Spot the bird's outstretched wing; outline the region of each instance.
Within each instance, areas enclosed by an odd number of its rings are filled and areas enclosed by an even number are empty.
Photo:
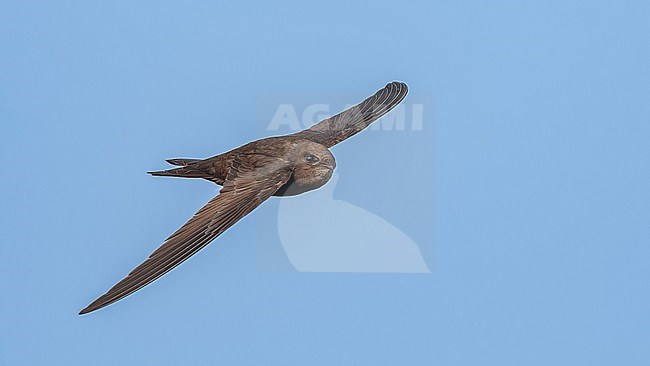
[[[193,255],[267,199],[289,180],[292,173],[292,167],[277,161],[271,162],[267,161],[263,169],[256,169],[264,162],[248,160],[235,159],[223,187],[219,194],[198,211],[188,222],[174,233],[141,264],[107,292],[78,313],[85,314],[109,305],[131,294],[157,279]]]
[[[361,131],[373,122],[391,110],[403,100],[408,92],[408,88],[406,84],[401,82],[392,82],[361,103],[322,121],[308,129],[304,130],[292,135],[295,137],[305,138],[324,145],[329,148]]]

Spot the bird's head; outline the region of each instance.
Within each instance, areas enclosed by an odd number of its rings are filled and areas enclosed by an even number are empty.
[[[317,188],[325,184],[331,177],[336,166],[336,162],[334,157],[326,147],[320,144],[306,140],[300,140],[294,147],[294,177],[295,183],[309,190]]]

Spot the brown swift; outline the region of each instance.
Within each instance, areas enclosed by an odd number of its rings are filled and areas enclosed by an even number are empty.
[[[283,136],[261,139],[247,144],[225,153],[206,159],[169,159],[169,163],[179,167],[163,171],[149,172],[155,176],[166,176],[207,179],[223,187],[220,192],[194,215],[188,222],[175,232],[141,264],[134,269],[123,279],[81,311],[80,315],[100,309],[117,301],[144,287],[180,264],[200,250],[271,196],[293,196],[321,187],[331,178],[336,162],[328,148],[358,133],[400,103],[405,97],[408,91],[407,85],[400,82],[391,82],[363,102],[300,132]]]

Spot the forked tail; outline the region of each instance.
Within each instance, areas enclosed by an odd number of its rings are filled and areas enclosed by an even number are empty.
[[[181,166],[186,166],[192,163],[194,163],[200,161],[200,159],[179,158],[178,158],[174,159],[168,159],[165,161],[172,165]]]
[[[179,159],[170,159],[166,160],[169,164],[180,166],[179,168],[175,168],[166,170],[158,171],[151,171],[147,173],[156,176],[170,176],[174,177],[195,178],[206,178],[206,172],[203,171],[193,166],[193,162],[194,163],[201,161],[200,159],[186,159],[183,158]]]

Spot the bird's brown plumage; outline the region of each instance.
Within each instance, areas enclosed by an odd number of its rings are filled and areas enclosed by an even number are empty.
[[[165,171],[151,172],[152,175],[186,177],[207,179],[223,186],[219,193],[195,214],[188,222],[175,232],[141,264],[134,269],[122,280],[80,312],[84,314],[101,308],[122,299],[157,279],[193,255],[258,206],[272,195],[294,195],[318,188],[329,180],[336,163],[328,148],[356,134],[401,102],[408,91],[405,83],[393,82],[359,104],[330,118],[326,119],[306,130],[286,136],[268,138],[252,142],[228,152],[206,159],[169,159],[169,163],[180,167]]]
[[[408,88],[405,83],[393,82],[388,84],[373,95],[362,102],[336,115],[322,121],[308,129],[302,131],[292,135],[296,137],[306,138],[319,143],[329,148],[365,129],[368,125],[388,112],[392,109],[404,99],[408,92]]]

